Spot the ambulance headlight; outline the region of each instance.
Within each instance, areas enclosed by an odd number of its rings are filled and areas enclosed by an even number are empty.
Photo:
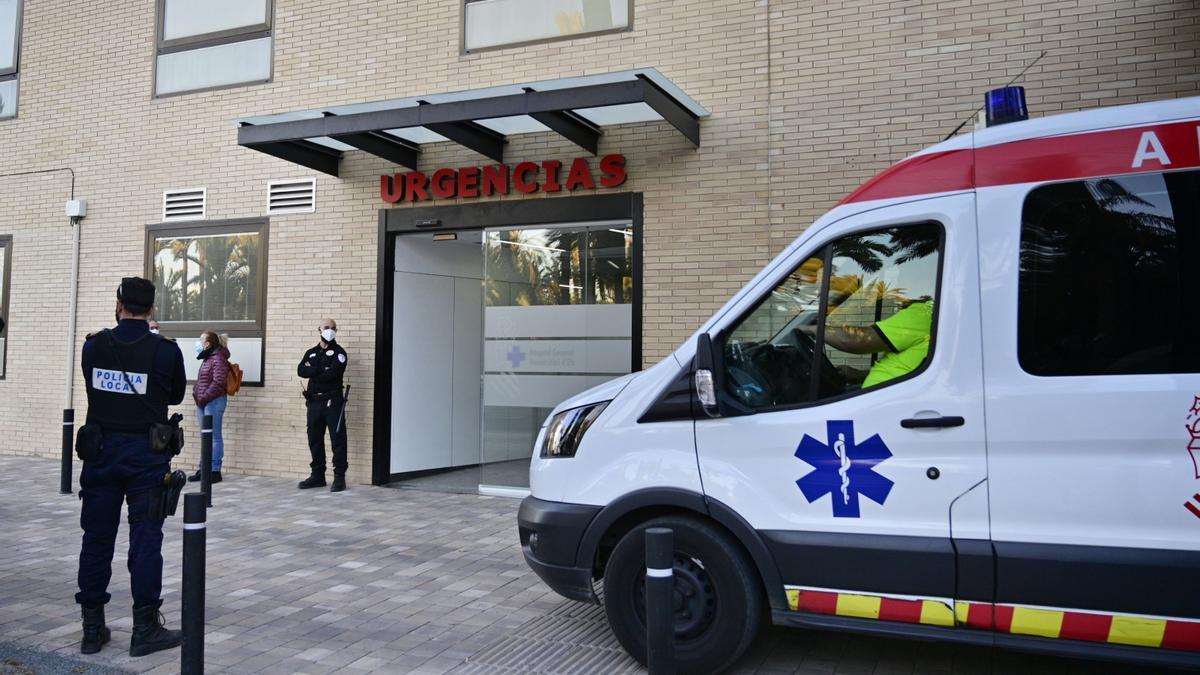
[[[606,401],[559,412],[551,420],[544,435],[540,454],[542,458],[574,457],[585,433],[608,405]]]

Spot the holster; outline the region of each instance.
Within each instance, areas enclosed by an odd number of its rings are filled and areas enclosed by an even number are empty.
[[[154,423],[149,430],[149,444],[152,452],[175,456],[180,453],[184,445],[184,430],[179,426],[183,418],[181,414],[177,413],[170,418],[169,423]]]
[[[161,521],[167,517],[175,515],[180,497],[186,483],[186,474],[179,469],[166,474],[160,484],[151,490],[149,497],[148,513],[154,518]]]
[[[102,430],[100,426],[95,424],[84,424],[78,429],[75,446],[76,453],[80,460],[86,462],[95,461],[99,459],[101,453],[102,435]]]

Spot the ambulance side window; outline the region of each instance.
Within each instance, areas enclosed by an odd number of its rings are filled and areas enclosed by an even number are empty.
[[[1200,372],[1200,318],[1197,314],[1194,270],[1200,269],[1200,170],[1091,179],[1036,187],[1027,197],[1023,209],[1018,294],[1018,359],[1025,372],[1041,376],[1073,376]]]
[[[729,330],[722,342],[722,384],[725,394],[739,405],[754,410],[794,407],[842,397],[903,378],[922,368],[931,352],[942,235],[938,224],[925,223],[878,230],[837,239],[803,262],[758,305]]]

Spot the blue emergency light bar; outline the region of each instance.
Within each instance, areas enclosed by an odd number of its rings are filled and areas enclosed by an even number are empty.
[[[1010,86],[991,90],[985,94],[986,126],[989,127],[1028,119],[1024,88],[1020,86]]]

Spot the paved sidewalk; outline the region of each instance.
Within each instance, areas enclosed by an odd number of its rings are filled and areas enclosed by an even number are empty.
[[[208,672],[279,673],[379,672],[384,673],[600,673],[641,672],[615,642],[599,608],[566,601],[548,590],[524,565],[516,539],[516,499],[355,486],[343,494],[296,490],[294,481],[229,475],[216,488],[208,528],[206,668]],[[59,657],[74,672],[178,672],[178,649],[132,660],[128,655],[130,595],[123,557],[128,544],[124,522],[118,540],[108,616],[114,639],[98,656],[79,656],[79,614],[73,599],[80,533],[78,499],[58,494],[57,463],[43,459],[0,457],[0,518],[5,538],[0,553],[0,673],[57,672],[38,665]],[[1141,673],[1088,662],[1034,657],[975,648],[782,629],[768,629],[738,666],[738,672],[785,673]],[[168,519],[164,549],[164,608],[169,626],[179,628],[181,517]]]

